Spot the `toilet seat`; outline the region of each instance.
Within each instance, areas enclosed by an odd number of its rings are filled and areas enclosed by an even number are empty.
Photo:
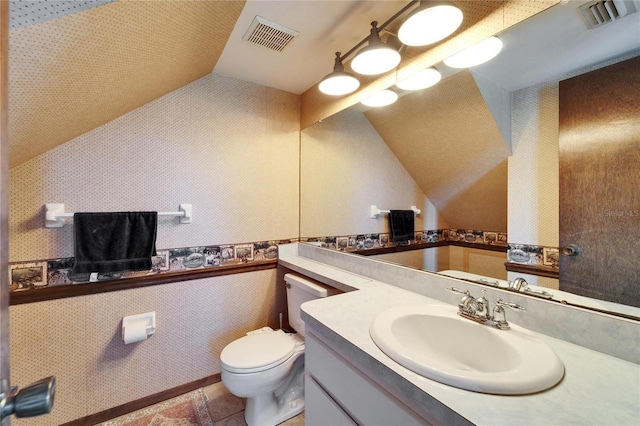
[[[220,356],[222,368],[229,372],[236,373],[254,373],[266,370],[274,367],[284,362],[294,354],[295,350],[295,341],[281,330],[268,331],[247,335],[232,342],[224,348]]]

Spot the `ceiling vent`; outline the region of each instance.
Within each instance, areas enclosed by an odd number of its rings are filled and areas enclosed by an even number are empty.
[[[256,16],[246,32],[242,39],[250,42],[279,52],[283,50],[299,32],[276,23],[259,16]]]
[[[633,0],[600,0],[598,1],[592,1],[584,4],[579,7],[583,18],[590,29],[595,28],[622,18],[636,11]]]

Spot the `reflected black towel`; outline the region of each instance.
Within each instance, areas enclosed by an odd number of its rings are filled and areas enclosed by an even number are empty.
[[[120,272],[130,270],[150,270],[152,265],[151,257],[157,254],[155,248],[157,225],[157,212],[115,212],[111,213],[74,213],[74,243],[75,261],[72,271],[76,273],[97,273]]]
[[[389,217],[391,239],[394,244],[404,245],[409,244],[410,240],[414,239],[414,224],[415,214],[413,210],[390,210]]]

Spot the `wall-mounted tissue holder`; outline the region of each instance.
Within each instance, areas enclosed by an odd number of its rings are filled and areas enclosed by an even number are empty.
[[[45,228],[58,228],[64,226],[65,222],[65,219],[72,219],[74,214],[75,213],[66,213],[64,203],[47,203],[45,206]],[[158,212],[158,216],[176,216],[180,218],[180,224],[192,224],[193,210],[192,204],[179,204],[179,211],[171,212]]]
[[[124,317],[122,320],[122,337],[125,344],[133,343],[145,340],[153,335],[156,330],[156,318],[155,311],[146,313]]]

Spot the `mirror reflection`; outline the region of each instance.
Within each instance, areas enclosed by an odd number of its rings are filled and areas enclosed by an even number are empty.
[[[562,291],[558,277],[559,251],[559,162],[558,135],[559,81],[640,55],[639,13],[590,31],[573,6],[559,4],[500,34],[505,49],[493,61],[470,69],[454,70],[442,64],[435,65],[444,75],[439,84],[417,92],[399,91],[399,101],[383,108],[352,107],[301,131],[301,155],[300,239],[323,241],[333,248],[375,255],[379,259],[509,289],[519,276],[527,281],[514,291],[639,318],[640,308]],[[415,216],[415,238],[413,247],[385,250],[389,243],[389,224],[385,213],[372,217],[371,208],[408,210],[415,205],[422,212]],[[504,262],[525,267],[507,273]],[[600,42],[606,34],[606,47]]]

